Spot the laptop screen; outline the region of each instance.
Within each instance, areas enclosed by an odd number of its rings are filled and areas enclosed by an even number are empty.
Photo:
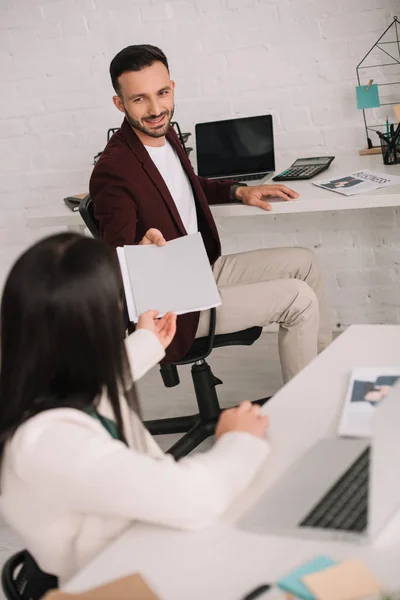
[[[205,177],[225,177],[274,171],[275,167],[272,116],[268,115],[258,116],[196,124],[196,139],[198,174]]]

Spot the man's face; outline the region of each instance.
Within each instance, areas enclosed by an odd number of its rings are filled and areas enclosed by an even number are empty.
[[[163,136],[167,133],[174,111],[174,82],[170,80],[169,72],[162,63],[158,61],[138,71],[124,73],[119,77],[120,95],[113,98],[114,103],[120,111],[124,112],[129,123],[134,129],[152,138],[158,138]]]

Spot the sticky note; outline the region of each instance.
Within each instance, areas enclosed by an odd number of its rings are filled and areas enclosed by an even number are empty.
[[[331,567],[324,571],[304,576],[303,581],[314,594],[318,600],[355,600],[377,595],[382,592],[382,586],[362,562],[358,560],[350,560]]]
[[[328,568],[336,564],[336,563],[326,556],[319,556],[295,569],[279,580],[277,585],[281,589],[298,597],[303,600],[316,600],[315,597],[307,586],[303,583],[302,578],[306,575],[312,574]]]
[[[360,109],[375,108],[380,106],[380,102],[378,88],[378,84],[371,84],[367,92],[367,85],[363,86],[357,86],[356,90],[357,108]]]

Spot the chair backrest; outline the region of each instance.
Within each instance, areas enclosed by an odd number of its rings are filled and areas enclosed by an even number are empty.
[[[1,577],[2,587],[7,600],[39,600],[46,593],[50,590],[58,588],[58,581],[56,577],[48,574],[41,571],[33,557],[25,549],[9,557],[3,567]]]
[[[89,194],[81,201],[79,207],[79,211],[82,218],[93,237],[97,239],[101,239],[100,229],[98,221],[95,216],[94,211],[94,206],[93,201]]]
[[[87,227],[95,239],[101,239],[99,224],[94,214],[94,204],[92,199],[89,193],[81,202],[79,206],[79,211],[81,216]],[[125,297],[125,294],[123,294],[123,315],[124,327],[130,334],[134,329],[129,319]]]

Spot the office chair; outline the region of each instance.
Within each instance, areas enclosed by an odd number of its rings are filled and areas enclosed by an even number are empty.
[[[252,345],[260,336],[262,332],[262,327],[253,327],[229,334],[215,335],[216,315],[216,308],[210,310],[210,324],[208,336],[194,340],[192,346],[184,358],[174,363],[160,363],[160,371],[165,387],[174,387],[180,383],[177,366],[182,365],[192,364],[191,371],[199,413],[194,415],[151,420],[144,423],[147,428],[152,435],[160,435],[181,433],[185,434],[167,451],[177,459],[181,458],[189,453],[207,438],[213,435],[221,411],[215,387],[223,382],[214,376],[206,360],[214,348],[229,346],[246,345]],[[94,237],[98,239],[101,237],[97,220],[94,215],[93,202],[89,194],[81,202],[79,210],[83,220]],[[125,325],[130,333],[133,329],[124,306],[124,313]],[[253,402],[261,405],[270,398],[263,398]]]
[[[44,596],[48,591],[58,588],[58,580],[56,577],[43,572],[28,551],[23,550],[13,555],[7,560],[2,569],[1,577],[3,592],[8,600],[38,600]]]
[[[98,222],[94,214],[94,205],[92,200],[89,194],[84,197],[80,203],[79,208],[79,212],[86,226],[89,230],[92,235],[95,239],[101,239],[101,236],[99,227]]]

